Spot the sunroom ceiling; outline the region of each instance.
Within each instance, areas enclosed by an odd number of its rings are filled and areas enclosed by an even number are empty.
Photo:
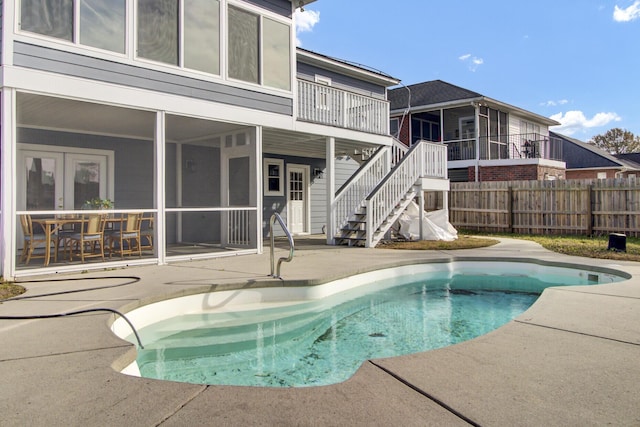
[[[46,129],[147,140],[153,140],[155,131],[155,120],[156,116],[154,112],[26,93],[17,93],[17,126],[24,127]],[[315,158],[324,158],[326,151],[326,139],[322,136],[263,127],[263,152],[273,154]],[[214,121],[167,114],[165,140],[172,142],[191,142],[208,139],[212,136],[233,132],[246,126],[238,124]],[[371,147],[369,143],[336,138],[335,155],[353,154],[354,150]]]

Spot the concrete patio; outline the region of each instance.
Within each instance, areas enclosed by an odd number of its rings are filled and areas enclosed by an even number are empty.
[[[469,258],[516,258],[596,266],[624,271],[634,278],[618,283],[584,287],[547,289],[533,307],[502,328],[471,341],[438,350],[395,358],[366,361],[354,376],[344,383],[324,387],[283,389],[184,384],[126,376],[117,372],[135,359],[135,346],[114,336],[108,326],[114,314],[94,313],[50,319],[0,320],[0,426],[66,425],[71,426],[295,425],[300,426],[386,425],[581,426],[598,425],[640,426],[640,263],[588,259],[558,255],[530,242],[504,239],[495,247],[460,251],[405,251],[324,246],[320,240],[308,239],[299,242],[293,262],[281,265],[285,285],[313,285],[357,273],[411,262]],[[0,316],[27,316],[58,313],[101,307],[126,311],[143,304],[172,297],[213,290],[284,285],[280,280],[269,278],[269,251],[262,255],[242,256],[60,276],[36,277],[26,284],[26,298],[0,303]],[[283,247],[276,256],[287,254]]]

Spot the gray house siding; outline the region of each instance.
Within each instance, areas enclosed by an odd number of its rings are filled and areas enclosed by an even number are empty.
[[[292,116],[293,112],[293,103],[292,99],[234,87],[221,84],[120,63],[20,42],[15,42],[14,47],[14,66],[21,67],[81,78],[181,96],[268,112]]]
[[[263,8],[272,12],[280,15],[286,17],[291,17],[292,6],[292,2],[289,0],[245,0],[246,2]]]
[[[315,81],[315,76],[318,75],[330,78],[333,87],[357,93],[382,99],[386,99],[386,88],[378,85],[328,70],[298,61],[297,64],[297,76],[302,79],[311,81]]]

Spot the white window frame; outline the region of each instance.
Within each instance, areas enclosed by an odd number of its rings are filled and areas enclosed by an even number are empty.
[[[284,159],[266,158],[263,161],[263,190],[264,196],[284,196]],[[269,178],[275,178],[275,176],[269,176],[269,166],[278,166],[279,168],[278,181],[279,179],[278,191],[269,191]]]

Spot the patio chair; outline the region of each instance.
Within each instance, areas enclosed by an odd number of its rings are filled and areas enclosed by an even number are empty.
[[[74,250],[79,252],[81,260],[84,264],[86,258],[95,257],[100,257],[104,262],[104,229],[107,217],[103,214],[89,214],[82,216],[82,224],[79,232],[73,233],[65,236],[65,246],[69,255],[69,261],[73,261],[73,254]]]
[[[154,227],[154,219],[153,215],[147,216],[143,215],[140,221],[141,223],[140,229],[141,237],[140,235],[141,245],[141,250],[148,250],[153,251]]]
[[[34,253],[36,249],[43,248],[45,251],[51,249],[46,247],[46,235],[43,233],[34,233],[34,229],[32,219],[30,214],[20,215],[20,221],[24,238],[22,252],[20,259],[20,262],[24,262],[27,266],[32,258],[45,258],[45,252],[41,255],[35,255]]]
[[[138,254],[141,258],[141,230],[140,232],[142,213],[127,213],[122,219],[121,225],[119,230],[114,230],[107,236],[109,256],[111,257],[113,253],[120,254],[121,258],[124,259],[124,255],[129,255]]]

